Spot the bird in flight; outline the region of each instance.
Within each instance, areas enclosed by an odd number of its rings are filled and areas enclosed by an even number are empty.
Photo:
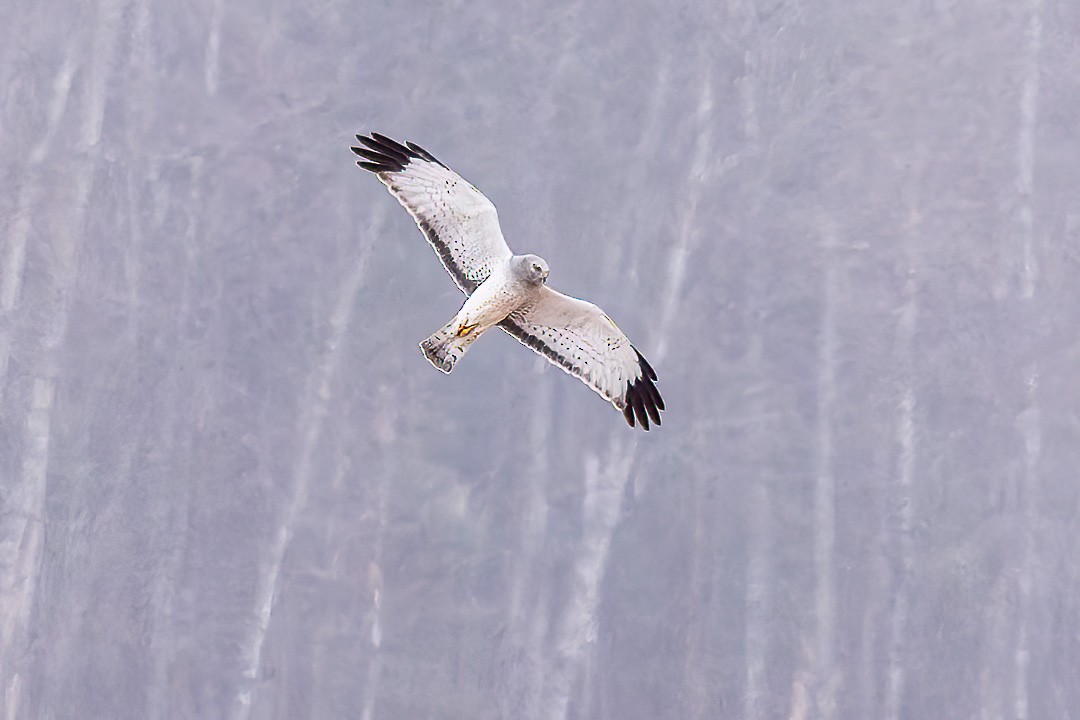
[[[426,150],[411,142],[403,144],[375,132],[356,136],[361,146],[350,149],[361,158],[356,165],[375,174],[413,218],[466,298],[462,307],[448,323],[419,344],[424,355],[435,367],[448,374],[475,340],[492,327],[498,327],[583,382],[621,411],[632,428],[636,422],[647,431],[651,422],[659,426],[664,403],[655,384],[658,375],[617,326],[597,305],[559,293],[546,285],[550,269],[544,259],[532,254],[514,255],[502,235],[495,207],[482,193]]]

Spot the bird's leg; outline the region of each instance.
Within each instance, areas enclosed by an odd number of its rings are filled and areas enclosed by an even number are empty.
[[[460,324],[456,332],[456,337],[461,338],[468,336],[479,324],[479,322],[468,324],[466,319],[465,323]]]

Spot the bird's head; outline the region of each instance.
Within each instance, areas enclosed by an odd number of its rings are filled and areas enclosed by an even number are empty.
[[[527,282],[538,285],[545,283],[549,273],[549,269],[548,265],[544,259],[536,255],[529,254],[519,257],[519,266],[521,274]]]

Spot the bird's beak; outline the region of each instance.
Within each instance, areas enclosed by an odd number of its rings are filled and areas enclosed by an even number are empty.
[[[541,276],[542,280],[545,281],[547,280],[549,273],[549,271],[544,271]]]

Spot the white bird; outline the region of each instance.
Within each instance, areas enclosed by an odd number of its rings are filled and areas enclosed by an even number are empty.
[[[559,293],[545,285],[550,271],[546,262],[535,254],[514,255],[503,238],[494,205],[477,189],[421,147],[408,141],[403,145],[375,132],[356,136],[363,147],[350,148],[363,159],[356,164],[374,174],[410,213],[467,299],[456,315],[445,325],[419,344],[425,357],[437,368],[448,374],[473,342],[488,329],[497,326],[565,371],[577,377],[620,410],[631,427],[637,422],[648,431],[650,420],[659,426],[664,403],[655,384],[656,372],[609,317],[594,304]]]

